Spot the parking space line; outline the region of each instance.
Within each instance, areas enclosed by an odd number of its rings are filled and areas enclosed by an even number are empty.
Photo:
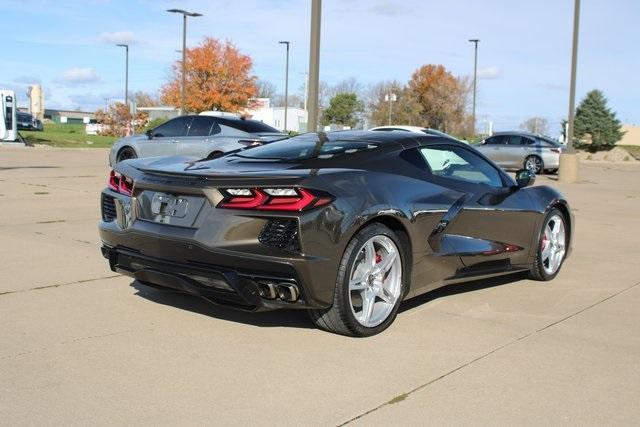
[[[347,425],[379,410],[389,405],[401,402],[411,395],[426,388],[430,385],[435,383],[442,379],[463,369],[505,348],[544,331],[578,315],[630,290],[640,285],[640,281],[630,286],[614,293],[590,305],[545,326],[541,328],[523,335],[469,361],[433,379],[391,399],[338,425],[340,427]]]

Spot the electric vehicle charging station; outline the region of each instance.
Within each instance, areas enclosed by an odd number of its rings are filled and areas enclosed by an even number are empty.
[[[14,91],[8,90],[0,90],[0,142],[22,142],[17,130],[16,109],[17,104]]]

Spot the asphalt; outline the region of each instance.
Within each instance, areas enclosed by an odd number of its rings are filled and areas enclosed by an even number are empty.
[[[512,277],[449,287],[406,302],[394,325],[380,336],[354,340],[313,329],[304,312],[240,313],[217,307],[188,296],[156,292],[111,272],[100,254],[97,230],[99,194],[108,172],[105,150],[23,149],[0,147],[0,420],[1,425],[173,425],[285,425],[392,425],[454,424],[459,425],[630,425],[640,419],[640,182],[640,165],[582,163],[580,184],[560,185],[552,178],[540,177],[538,183],[560,187],[572,203],[576,219],[575,250],[556,280],[546,284]]]

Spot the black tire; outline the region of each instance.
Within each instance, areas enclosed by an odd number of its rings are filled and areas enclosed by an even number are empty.
[[[118,163],[125,160],[138,158],[137,157],[137,155],[135,151],[130,147],[124,147],[119,151],[117,156],[116,159],[116,163]]]
[[[565,249],[568,242],[571,231],[564,215],[558,208],[552,208],[546,215],[538,234],[536,253],[529,272],[529,278],[540,281],[549,281],[556,277],[559,272],[566,257],[566,249],[559,266],[557,268],[552,274],[547,273],[545,270],[542,257],[542,242],[544,231],[551,218],[557,215],[561,218],[564,223],[565,231]]]
[[[551,174],[552,175],[557,174],[558,170],[559,169],[549,169],[545,171],[547,174]]]
[[[541,174],[544,170],[544,164],[543,159],[536,155],[529,155],[525,160],[523,164],[523,167],[533,172],[537,175]],[[535,163],[535,168],[531,168],[529,165],[530,161]]]
[[[379,223],[374,223],[362,229],[352,238],[344,252],[339,267],[335,287],[333,304],[329,309],[309,310],[309,315],[316,326],[324,330],[338,334],[355,337],[365,337],[375,335],[383,331],[393,323],[402,300],[406,294],[408,287],[408,276],[410,269],[406,267],[408,257],[406,253],[407,249],[403,246],[401,241],[395,233],[387,227]],[[380,235],[387,236],[394,242],[400,255],[402,270],[400,293],[391,311],[383,322],[374,327],[366,327],[359,323],[352,310],[349,295],[349,275],[360,251],[365,243],[373,237]]]

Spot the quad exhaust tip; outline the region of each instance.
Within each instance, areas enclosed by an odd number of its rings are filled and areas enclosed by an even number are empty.
[[[293,284],[285,282],[278,283],[267,281],[260,281],[258,284],[258,289],[260,297],[271,300],[278,299],[287,302],[294,302],[298,300],[300,294],[297,286]]]

